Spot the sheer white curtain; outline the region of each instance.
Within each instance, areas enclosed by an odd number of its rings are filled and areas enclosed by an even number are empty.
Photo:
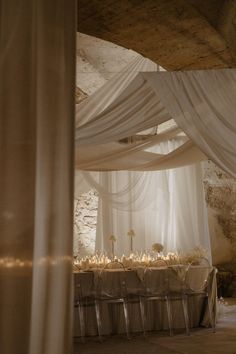
[[[100,144],[115,143],[120,139],[126,138],[158,125],[173,118],[198,148],[195,147],[195,153],[200,150],[222,168],[233,176],[236,176],[236,150],[235,146],[236,132],[236,125],[234,117],[236,109],[236,69],[223,69],[221,70],[189,71],[185,72],[147,72],[139,73],[113,102],[102,112],[94,116],[86,123],[76,129],[76,145],[78,150],[81,146],[82,152],[88,145],[96,151],[96,146]],[[136,157],[140,159],[140,154]]]
[[[147,138],[144,142],[140,143],[126,144],[112,143],[96,145],[96,149],[94,146],[81,148],[80,146],[76,159],[76,167],[86,171],[120,171],[124,170],[139,171],[152,171],[184,166],[207,159],[206,155],[200,151],[192,141],[187,141],[169,153],[163,154],[147,151],[150,146],[158,146],[161,141],[165,141],[169,137],[177,135],[175,128],[162,134]]]
[[[117,238],[115,246],[117,254],[130,253],[130,242],[127,233],[130,228],[134,229],[136,234],[134,241],[134,250],[139,251],[146,249],[150,249],[153,242],[159,242],[163,244],[166,251],[188,251],[197,246],[201,246],[208,250],[209,260],[211,256],[210,241],[209,237],[207,213],[204,196],[201,165],[198,163],[189,166],[157,172],[146,172],[145,179],[147,183],[146,188],[140,191],[141,204],[136,197],[136,191],[134,186],[127,194],[126,201],[129,207],[125,210],[118,207],[106,198],[101,198],[99,204],[99,213],[97,229],[96,248],[98,250],[110,251],[110,245],[109,236],[113,233]],[[121,185],[121,177],[115,173],[107,172],[102,174],[100,182],[107,188],[114,193]],[[161,143],[158,148],[158,152],[165,153],[176,148],[184,138],[170,140],[165,143]],[[132,179],[134,172],[122,172],[122,178],[128,182]],[[141,172],[135,174],[144,174]]]
[[[71,352],[72,332],[72,255],[73,233],[73,181],[74,163],[73,159],[74,121],[75,39],[75,2],[62,0],[27,0],[23,1],[13,0],[0,0],[0,21],[1,25],[0,46],[0,162],[1,169],[0,180],[0,345],[0,354],[67,354]]]
[[[77,126],[75,135],[77,147],[93,144],[94,145],[117,141],[118,140],[138,133],[162,123],[172,118],[163,105],[161,101],[145,78],[139,73],[130,81],[128,86],[123,89],[119,96],[115,98],[111,104],[102,111],[95,115],[88,121],[80,126]],[[80,105],[78,105],[78,115],[80,113],[79,109]]]
[[[236,178],[236,121],[235,117],[236,107],[236,69],[222,69],[220,70],[188,71],[184,72],[146,73],[141,74],[149,83],[156,93],[165,107],[181,129],[183,129],[188,136],[205,154],[221,168]]]
[[[140,71],[156,71],[159,69],[157,64],[146,58],[138,54],[131,62],[127,64],[121,72],[116,74],[98,90],[84,101],[76,106],[76,135],[80,134],[82,126],[87,126],[90,131],[90,122],[95,117],[103,112],[117,99],[124,94],[124,92]],[[82,174],[80,170],[96,171],[112,169],[108,167],[114,159],[114,153],[118,154],[122,159],[125,147],[119,144],[112,144],[109,146],[102,140],[100,140],[100,146],[94,146],[92,141],[85,138],[84,146],[80,135],[76,140],[76,163],[75,186],[75,195],[77,196],[95,186],[95,181],[91,184],[94,173],[89,178],[88,175]],[[91,131],[87,133],[93,136],[97,136],[98,130],[92,122]],[[134,159],[128,157],[125,162],[126,166]],[[135,144],[131,146],[133,150],[137,150],[138,146]],[[109,126],[103,127],[101,128],[106,130]],[[125,109],[123,109],[123,114],[125,114]],[[98,177],[97,173],[94,178]]]
[[[96,246],[97,250],[110,250],[109,236],[114,233],[117,237],[116,250],[118,254],[130,251],[127,232],[130,227],[138,230],[134,241],[138,250],[149,248],[153,242],[163,242],[166,251],[180,250],[185,251],[199,245],[209,250],[210,258],[210,247],[207,218],[204,197],[201,180],[201,169],[200,164],[191,164],[206,159],[206,155],[197,148],[194,143],[185,139],[179,144],[173,142],[181,139],[168,141],[179,134],[180,130],[175,126],[156,136],[150,136],[140,141],[136,135],[137,141],[125,145],[116,141],[134,135],[154,126],[171,119],[170,114],[154,91],[152,85],[143,73],[132,77],[121,89],[112,102],[103,109],[99,105],[99,111],[95,114],[89,114],[89,105],[92,111],[97,97],[93,96],[93,106],[89,103],[86,111],[86,101],[83,102],[84,117],[89,119],[82,119],[85,123],[78,126],[76,133],[76,163],[77,167],[87,171],[126,170],[119,172],[99,172],[100,180],[96,180],[89,173],[82,173],[87,183],[96,188],[100,195]],[[171,169],[171,170],[158,173],[153,172],[131,172],[127,170],[148,171]],[[108,94],[106,87],[101,89],[104,97]],[[186,165],[192,165],[185,168],[174,169],[172,168]],[[149,73],[150,77],[155,73]]]
[[[123,92],[130,84],[139,72],[143,71],[144,72],[148,71],[153,72],[158,70],[157,64],[137,53],[137,56],[129,63],[125,67],[121,72],[116,74],[108,81],[98,90],[84,101],[76,106],[76,127],[82,126],[85,123],[89,121],[94,117],[105,110],[116,98],[120,96]]]
[[[137,170],[148,171],[178,167],[202,160],[207,156],[227,172],[236,177],[236,128],[234,116],[236,109],[236,69],[231,69],[219,70],[176,72],[145,72],[137,74],[106,108],[93,115],[76,130],[76,156],[81,150],[81,156],[76,159],[77,166],[85,170]],[[165,172],[168,177],[168,193],[173,190],[181,190],[180,196],[177,192],[171,194],[171,204],[161,210],[168,210],[169,218],[167,223],[163,221],[160,234],[165,236],[165,244],[168,251],[172,247],[184,249],[190,243],[198,244],[209,249],[209,240],[204,209],[204,203],[200,180],[200,173],[198,169],[186,170],[191,167],[186,167],[185,174],[181,176],[182,167],[175,174],[173,171]],[[161,135],[152,137],[141,143],[135,143],[125,147],[120,144],[119,140],[132,136],[138,137],[141,132],[172,119],[172,117],[191,140],[186,142],[169,153],[148,151],[151,145],[162,146]],[[97,248],[108,248],[107,234],[115,233],[123,227],[127,229],[133,225],[134,215],[129,215],[129,219],[125,224],[119,210],[114,218],[111,209],[111,201],[103,196],[100,207],[100,215],[103,220],[103,224],[98,231],[103,237],[98,238]],[[107,195],[119,194],[110,189],[115,175],[108,174],[101,176],[101,182],[107,189]],[[190,193],[184,193],[182,186],[193,190],[193,195],[189,198]],[[124,241],[123,250],[127,249],[128,240],[123,237]],[[190,213],[191,208],[198,217],[194,218]],[[185,210],[185,214],[178,214],[177,210]],[[132,172],[127,172],[127,178],[132,177]],[[149,240],[151,238],[152,230],[149,230]],[[127,234],[122,228],[120,234]],[[190,182],[195,180],[195,188]],[[130,195],[135,194],[135,188]],[[144,245],[145,235],[142,239]],[[129,205],[134,205],[133,200]],[[184,179],[185,183],[181,184]]]

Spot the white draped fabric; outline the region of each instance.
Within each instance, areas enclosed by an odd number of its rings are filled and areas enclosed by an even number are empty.
[[[90,96],[83,102],[77,105],[76,106],[76,126],[80,126],[85,123],[89,121],[89,120],[103,111],[118,97],[136,76],[139,72],[143,71],[144,72],[149,71],[153,72],[158,70],[157,64],[146,58],[138,54],[137,54],[136,58],[129,63],[121,72],[115,75],[108,81],[98,90],[94,94]]]
[[[140,71],[154,71],[158,70],[157,64],[142,56],[137,54],[136,58],[126,65],[122,72],[118,73],[92,95],[88,97],[85,101],[76,106],[76,134],[80,131],[80,127],[84,125],[84,123],[89,122],[95,116],[103,112],[116,98],[120,96],[123,92],[130,84]],[[75,162],[77,169],[75,175],[75,196],[88,191],[92,184],[87,182],[87,178],[81,174],[80,169],[87,170],[86,166],[88,166],[88,170],[110,170],[110,168],[106,168],[111,161],[110,155],[111,151],[120,155],[126,151],[123,146],[119,144],[104,145],[104,141],[95,149],[90,145],[91,141],[86,145],[87,137],[85,140],[85,146],[80,144],[81,138],[77,139],[76,158]],[[103,151],[108,157],[108,162],[104,165],[104,157]],[[132,145],[132,149],[138,150],[139,144],[136,144],[136,146]],[[127,158],[128,162],[134,160]],[[97,129],[93,125],[92,129]],[[99,161],[98,159],[97,152],[99,155]],[[94,132],[92,132],[92,136],[94,136]],[[103,165],[103,169],[101,164],[101,162]],[[130,146],[128,148],[130,151]]]
[[[221,70],[178,72],[142,72],[135,76],[110,105],[96,115],[82,119],[87,122],[79,126],[76,131],[76,143],[77,153],[76,164],[79,169],[99,171],[124,170],[151,171],[168,169],[195,163],[209,157],[226,171],[236,177],[236,121],[234,115],[236,111],[236,69]],[[132,181],[126,200],[128,214],[119,206],[125,204],[118,201],[119,191],[125,190],[124,186],[133,180],[132,172],[123,172],[122,178],[116,173],[100,174],[100,186],[96,181],[98,190],[103,188],[103,197],[100,201],[97,249],[109,249],[108,235],[114,233],[118,236],[117,249],[118,253],[128,251],[129,240],[125,236],[129,228],[138,229],[136,241],[137,249],[150,247],[151,242],[158,241],[164,243],[166,250],[185,250],[200,244],[205,248],[210,249],[207,221],[201,178],[200,165],[193,165],[161,173],[166,176],[164,186],[160,187],[160,181],[157,177],[158,186],[162,191],[156,198],[155,186],[153,192],[154,198],[147,197],[149,203],[142,201],[145,208],[135,205],[137,201],[136,184]],[[175,127],[155,136],[140,138],[140,134],[147,129],[154,127],[173,118],[191,140],[185,140],[170,149],[163,148],[164,144],[170,145],[177,141],[179,130]],[[125,144],[118,140],[131,137],[133,142]],[[141,181],[141,175],[136,174],[136,180]],[[148,178],[149,171],[145,177]]]
[[[234,116],[236,109],[236,69],[222,69],[224,70],[190,71],[181,73],[177,72],[167,73],[169,72],[139,73],[133,80],[113,102],[113,103],[97,116],[93,116],[90,121],[77,128],[76,135],[76,148],[94,145],[94,149],[97,149],[96,145],[115,142],[120,139],[128,137],[169,120],[173,117],[178,124],[205,155],[210,158],[231,175],[236,176],[236,154],[235,149],[236,125]],[[90,169],[87,163],[86,170]],[[123,169],[121,164],[119,169]]]
[[[160,170],[178,167],[201,161],[207,159],[205,155],[194,145],[192,141],[187,141],[181,146],[175,149],[169,153],[163,154],[147,151],[152,146],[156,146],[162,142],[177,136],[180,131],[176,126],[157,135],[150,136],[139,142],[130,143],[126,144],[122,143],[109,143],[96,145],[95,149],[93,145],[87,146],[79,147],[76,156],[76,166],[83,170],[96,171],[107,171],[132,170],[145,171]]]
[[[112,102],[110,106],[97,115],[93,116],[87,123],[83,124],[76,129],[76,146],[80,147],[84,145],[98,144],[112,142],[119,140],[153,127],[166,121],[172,118],[166,110],[158,97],[143,76],[139,73],[135,77],[116,99]],[[78,115],[80,115],[79,104],[78,109]],[[84,118],[81,113],[82,122]]]
[[[146,249],[150,249],[152,244],[156,242],[162,243],[165,248],[165,252],[178,250],[182,252],[191,250],[193,248],[200,245],[208,251],[210,260],[211,251],[208,227],[207,212],[204,197],[201,166],[199,163],[190,166],[158,172],[123,172],[121,176],[116,172],[108,172],[100,175],[100,182],[108,191],[113,192],[113,197],[103,196],[99,199],[98,223],[97,227],[96,250],[111,251],[111,243],[108,238],[112,234],[116,235],[117,239],[115,246],[116,253],[120,255],[130,252],[130,240],[126,233],[131,228],[135,230],[136,235],[133,240],[134,244],[134,250],[139,251]],[[126,209],[122,203],[123,208],[114,203],[114,195],[124,183],[132,180],[134,175],[146,178],[142,185],[138,184],[130,189],[125,198]],[[165,143],[161,143],[158,148],[160,152],[166,152],[177,147],[181,142],[174,140]]]
[[[176,122],[204,153],[220,167],[236,178],[236,69],[224,69],[222,70],[210,70],[202,71],[154,73],[143,73],[142,75],[150,83],[165,107]]]
[[[72,255],[73,233],[73,176],[74,168],[73,161],[74,113],[75,49],[75,22],[76,5],[74,1],[57,0],[53,1],[39,0],[0,0],[0,21],[1,25],[0,44],[0,137],[0,193],[1,197],[0,208],[0,354],[68,354],[72,352]]]
[[[119,172],[99,173],[100,181],[96,180],[89,174],[84,174],[88,183],[96,188],[100,194],[97,240],[96,249],[108,251],[110,246],[108,236],[113,233],[118,236],[117,252],[129,252],[129,240],[126,234],[129,227],[138,230],[135,240],[137,249],[150,247],[151,243],[159,241],[165,245],[166,250],[187,250],[199,244],[210,251],[208,227],[204,197],[202,189],[201,170],[198,162],[209,157],[225,170],[235,176],[236,139],[236,128],[234,116],[236,109],[236,71],[232,69],[224,70],[177,72],[144,72],[137,74],[115,99],[104,109],[86,119],[88,112],[84,111],[83,123],[76,129],[76,166],[87,171],[127,171]],[[178,125],[154,136],[150,135],[146,136],[143,132],[173,118]],[[180,129],[184,130],[190,140],[184,139],[179,145]],[[130,171],[155,171],[173,169],[165,172],[127,172]],[[144,181],[152,182],[149,189]]]

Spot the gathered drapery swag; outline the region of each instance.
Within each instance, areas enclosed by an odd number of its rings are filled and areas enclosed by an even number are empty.
[[[150,141],[136,143],[132,146],[122,146],[119,140],[133,136],[137,136],[145,130],[159,125],[164,122],[174,119],[179,128],[183,130],[192,142],[192,162],[196,162],[204,159],[209,158],[228,173],[236,178],[236,121],[235,117],[236,105],[236,69],[175,72],[142,72],[137,74],[123,90],[120,96],[116,97],[110,105],[76,129],[76,143],[77,151],[81,148],[81,154],[76,163],[78,169],[93,170],[126,170],[129,164],[131,170],[155,170],[162,169],[163,156],[155,156],[147,153],[147,145]],[[175,155],[174,168],[178,160],[179,167],[191,163],[190,155],[186,164],[186,156],[182,148],[183,154]],[[85,150],[89,144],[90,159],[84,164],[87,157]],[[109,156],[109,151],[114,152],[114,157]],[[167,163],[165,168],[171,168],[171,163]],[[102,154],[95,154],[99,147]],[[133,165],[129,160],[133,154]],[[164,156],[165,162],[168,156]]]

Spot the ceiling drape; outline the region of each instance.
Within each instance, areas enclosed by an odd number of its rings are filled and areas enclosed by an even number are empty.
[[[87,122],[79,125],[77,119],[76,138],[76,167],[84,171],[80,171],[88,186],[95,188],[99,194],[99,203],[97,233],[96,238],[96,250],[110,251],[109,235],[115,234],[117,238],[116,254],[129,253],[129,240],[126,234],[129,228],[134,228],[136,233],[135,244],[135,250],[140,251],[151,247],[152,242],[160,242],[164,244],[166,251],[185,251],[200,245],[209,251],[209,259],[211,254],[210,246],[207,215],[202,182],[201,165],[198,163],[208,157],[194,144],[172,120],[172,116],[164,106],[147,78],[141,73],[136,73],[119,94],[115,96],[110,105],[99,109],[96,115],[89,114],[90,101],[85,111],[86,101],[83,101],[82,120]],[[101,97],[100,90],[104,98],[109,92],[105,84],[98,92],[91,96],[93,100],[92,110],[97,97]],[[170,120],[171,124],[154,134],[152,128]],[[79,118],[79,104],[77,112]],[[88,171],[97,171],[95,174]]]
[[[199,148],[213,161],[221,168],[236,178],[236,69],[222,69],[220,70],[207,70],[179,72],[151,73],[145,73],[141,74],[149,83],[155,91],[158,96],[169,113],[175,120],[178,125]]]
[[[187,135],[195,146],[192,155],[194,160],[198,154],[199,160],[208,157],[232,176],[236,176],[236,153],[235,149],[236,125],[235,115],[236,107],[236,69],[223,69],[221,70],[191,71],[181,73],[177,72],[150,72],[137,74],[129,84],[115,100],[104,110],[76,129],[76,148],[81,150],[81,155],[77,161],[77,167],[88,170],[111,169],[118,170],[127,169],[128,164],[134,170],[142,169],[158,170],[159,155],[155,160],[153,155],[146,154],[146,144],[136,144],[133,167],[128,158],[134,153],[130,146],[122,147],[120,140],[131,136],[138,135],[145,130],[161,124],[174,118],[175,122]],[[104,157],[106,150],[114,153],[114,156],[106,157],[106,164],[99,165],[99,156]],[[115,151],[121,149],[123,156],[122,162],[118,152],[116,156]],[[178,161],[180,167],[182,158],[180,153]],[[91,158],[86,156],[86,152],[90,154]],[[112,162],[108,169],[108,161]],[[125,149],[127,154],[124,159]],[[85,149],[89,144],[89,150]],[[96,161],[94,165],[93,155]]]

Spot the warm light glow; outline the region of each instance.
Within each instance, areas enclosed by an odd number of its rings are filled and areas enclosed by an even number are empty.
[[[0,258],[0,269],[11,269],[15,268],[19,269],[26,268],[32,268],[32,266],[58,266],[64,264],[71,265],[72,263],[72,257],[68,256],[64,256],[52,257],[46,256],[48,257],[42,257],[32,262],[32,260],[26,259],[22,259],[11,257],[4,257]]]
[[[143,252],[139,253],[131,253],[128,256],[122,255],[122,257],[117,257],[110,259],[107,255],[102,253],[84,257],[84,258],[74,260],[74,271],[82,270],[101,269],[105,267],[108,263],[115,259],[115,261],[111,266],[113,269],[120,268],[120,263],[122,263],[126,269],[131,269],[141,267],[165,267],[173,265],[198,265],[202,263],[200,262],[205,262],[205,266],[207,263],[206,252],[202,247],[197,247],[190,252],[185,254],[182,254],[170,252],[165,255],[156,252],[148,251]]]
[[[31,268],[32,266],[32,261],[24,259],[20,259],[11,257],[2,257],[4,258],[0,258],[0,269],[3,268],[7,269],[18,268]]]

